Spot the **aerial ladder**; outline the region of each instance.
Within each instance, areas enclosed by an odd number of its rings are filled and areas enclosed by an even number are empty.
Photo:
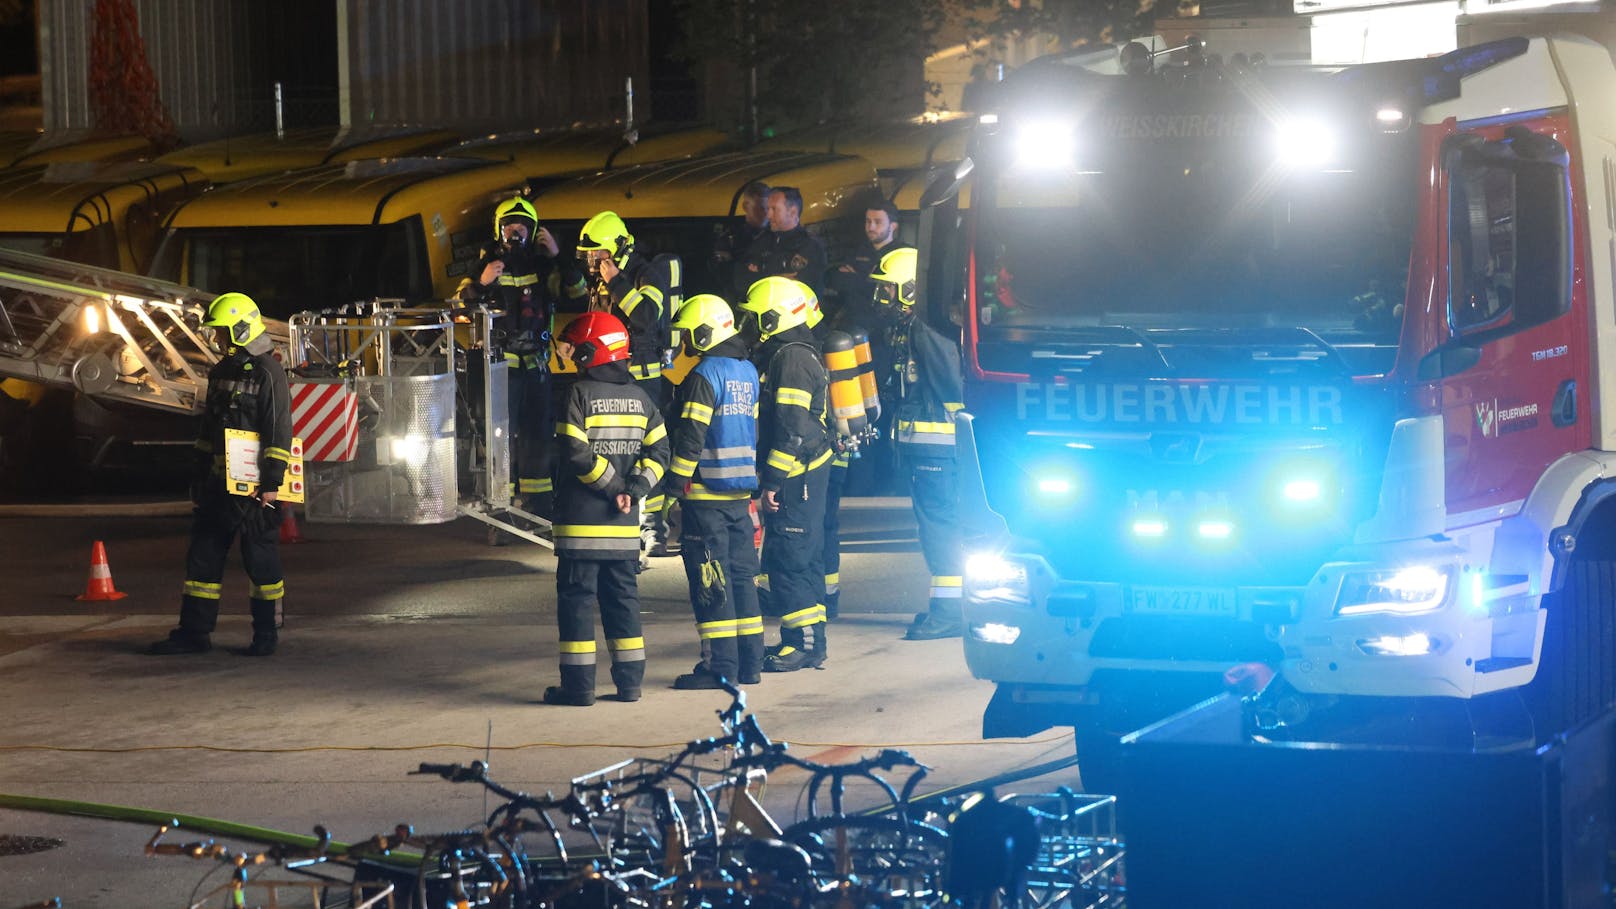
[[[505,422],[505,360],[492,339],[492,311],[407,307],[396,301],[372,301],[321,312],[298,313],[288,322],[266,319],[266,332],[292,375],[295,426],[304,439],[308,463],[307,517],[314,522],[442,524],[464,515],[548,548],[548,522],[515,506],[509,490],[509,429]],[[118,271],[0,249],[0,376],[178,417],[199,416],[206,399],[207,375],[221,355],[201,320],[213,293]],[[316,449],[308,446],[316,437],[327,442]]]

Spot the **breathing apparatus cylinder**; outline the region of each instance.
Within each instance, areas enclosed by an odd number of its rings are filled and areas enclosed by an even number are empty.
[[[864,329],[855,327],[850,333],[858,366],[858,383],[867,420],[872,425],[879,421],[881,408],[869,335]]]
[[[858,380],[859,368],[853,338],[845,332],[833,331],[826,334],[823,346],[825,363],[830,376],[829,390],[832,414],[836,423],[836,430],[843,438],[856,439],[868,429],[863,393]]]

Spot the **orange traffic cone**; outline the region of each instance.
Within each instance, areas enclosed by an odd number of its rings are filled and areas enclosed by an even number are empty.
[[[306,542],[300,531],[295,515],[295,511],[290,504],[278,506],[284,509],[283,519],[279,529],[279,543],[284,544],[300,544]]]
[[[128,595],[115,589],[103,541],[97,540],[94,544],[88,582],[84,593],[75,599],[79,601],[110,601],[123,599]]]

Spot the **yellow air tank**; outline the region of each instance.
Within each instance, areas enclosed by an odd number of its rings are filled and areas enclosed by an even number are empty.
[[[825,363],[830,375],[829,393],[836,431],[845,438],[856,439],[867,431],[868,427],[864,404],[864,397],[859,384],[859,366],[853,338],[845,332],[833,331],[826,334],[823,346]]]
[[[858,383],[867,420],[872,425],[880,420],[881,408],[869,335],[864,329],[855,327],[850,336],[853,344],[858,367]]]

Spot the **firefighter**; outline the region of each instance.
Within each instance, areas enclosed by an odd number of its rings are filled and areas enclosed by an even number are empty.
[[[743,257],[752,244],[769,232],[768,207],[769,186],[761,181],[753,181],[743,187],[740,201],[741,215],[731,223],[716,228],[711,259],[711,285],[725,287],[724,296],[730,299],[744,298],[746,289],[754,279],[749,278],[738,287],[734,286],[737,260]]]
[[[508,368],[508,407],[517,492],[527,510],[546,518],[552,514],[554,462],[553,453],[553,415],[548,356],[553,315],[563,301],[581,301],[587,292],[582,272],[569,260],[559,256],[558,244],[548,229],[539,225],[534,205],[518,195],[497,205],[494,217],[494,243],[482,250],[477,280],[465,279],[456,297],[461,306],[479,301],[502,312],[494,325],[503,335],[502,345]],[[497,543],[509,542],[507,536],[491,530],[491,539]]]
[[[683,536],[681,545],[703,657],[693,671],[676,678],[675,689],[714,689],[724,680],[758,683],[764,659],[763,626],[754,580],[759,568],[748,504],[758,486],[756,468],[759,378],[727,302],[715,295],[701,293],[684,302],[673,323],[689,353],[701,358],[678,387],[670,431],[669,493],[683,500]]]
[[[890,326],[886,336],[893,359],[897,400],[893,434],[909,478],[912,504],[918,524],[921,547],[932,578],[927,612],[917,614],[904,637],[911,641],[961,636],[961,618],[963,558],[961,530],[958,521],[958,494],[954,416],[963,406],[963,382],[958,347],[917,316],[915,285],[918,253],[910,247],[889,251],[872,277],[875,282],[875,300]]]
[[[800,224],[803,202],[800,192],[796,187],[774,187],[768,194],[768,232],[758,236],[737,265],[737,285],[747,287],[763,277],[782,276],[798,280],[806,284],[817,294],[821,290],[827,258],[823,245]]]
[[[596,667],[595,611],[598,605],[612,660],[611,672],[619,701],[639,700],[645,659],[637,590],[640,500],[661,482],[668,460],[668,440],[659,408],[629,374],[630,336],[622,322],[609,313],[590,312],[577,317],[561,332],[559,350],[577,364],[582,375],[573,383],[557,426],[558,461],[557,522],[552,528],[557,561],[560,685],[546,688],[542,700],[553,705],[588,706],[594,703]]]
[[[217,621],[225,564],[232,541],[240,534],[243,564],[251,582],[250,603],[253,633],[250,644],[238,654],[267,657],[275,652],[282,620],[284,581],[277,541],[283,514],[277,505],[278,491],[290,462],[293,435],[288,378],[275,356],[257,305],[243,293],[221,294],[210,303],[203,324],[214,329],[224,357],[209,371],[205,404],[196,446],[197,462],[190,494],[195,507],[178,628],[148,648],[156,655],[206,652]],[[256,433],[258,486],[251,494],[234,494],[226,473],[226,429]]]
[[[672,255],[650,258],[636,249],[635,240],[620,217],[613,212],[603,211],[590,218],[582,228],[577,250],[593,283],[591,308],[614,314],[628,329],[631,347],[628,367],[633,379],[660,409],[668,400],[668,383],[661,377],[665,359],[671,351],[670,310],[676,306],[681,283],[679,259]],[[667,523],[664,513],[666,501],[660,490],[653,490],[645,504],[644,548],[647,554],[666,554]]]
[[[760,344],[752,356],[762,375],[758,442],[760,500],[766,528],[761,567],[768,578],[770,611],[781,620],[781,642],[765,659],[764,671],[787,672],[822,665],[827,657],[826,612],[820,598],[824,589],[822,539],[829,465],[834,450],[826,426],[829,379],[807,323],[810,306],[808,290],[797,282],[759,282],[753,285],[742,308],[752,314]]]

